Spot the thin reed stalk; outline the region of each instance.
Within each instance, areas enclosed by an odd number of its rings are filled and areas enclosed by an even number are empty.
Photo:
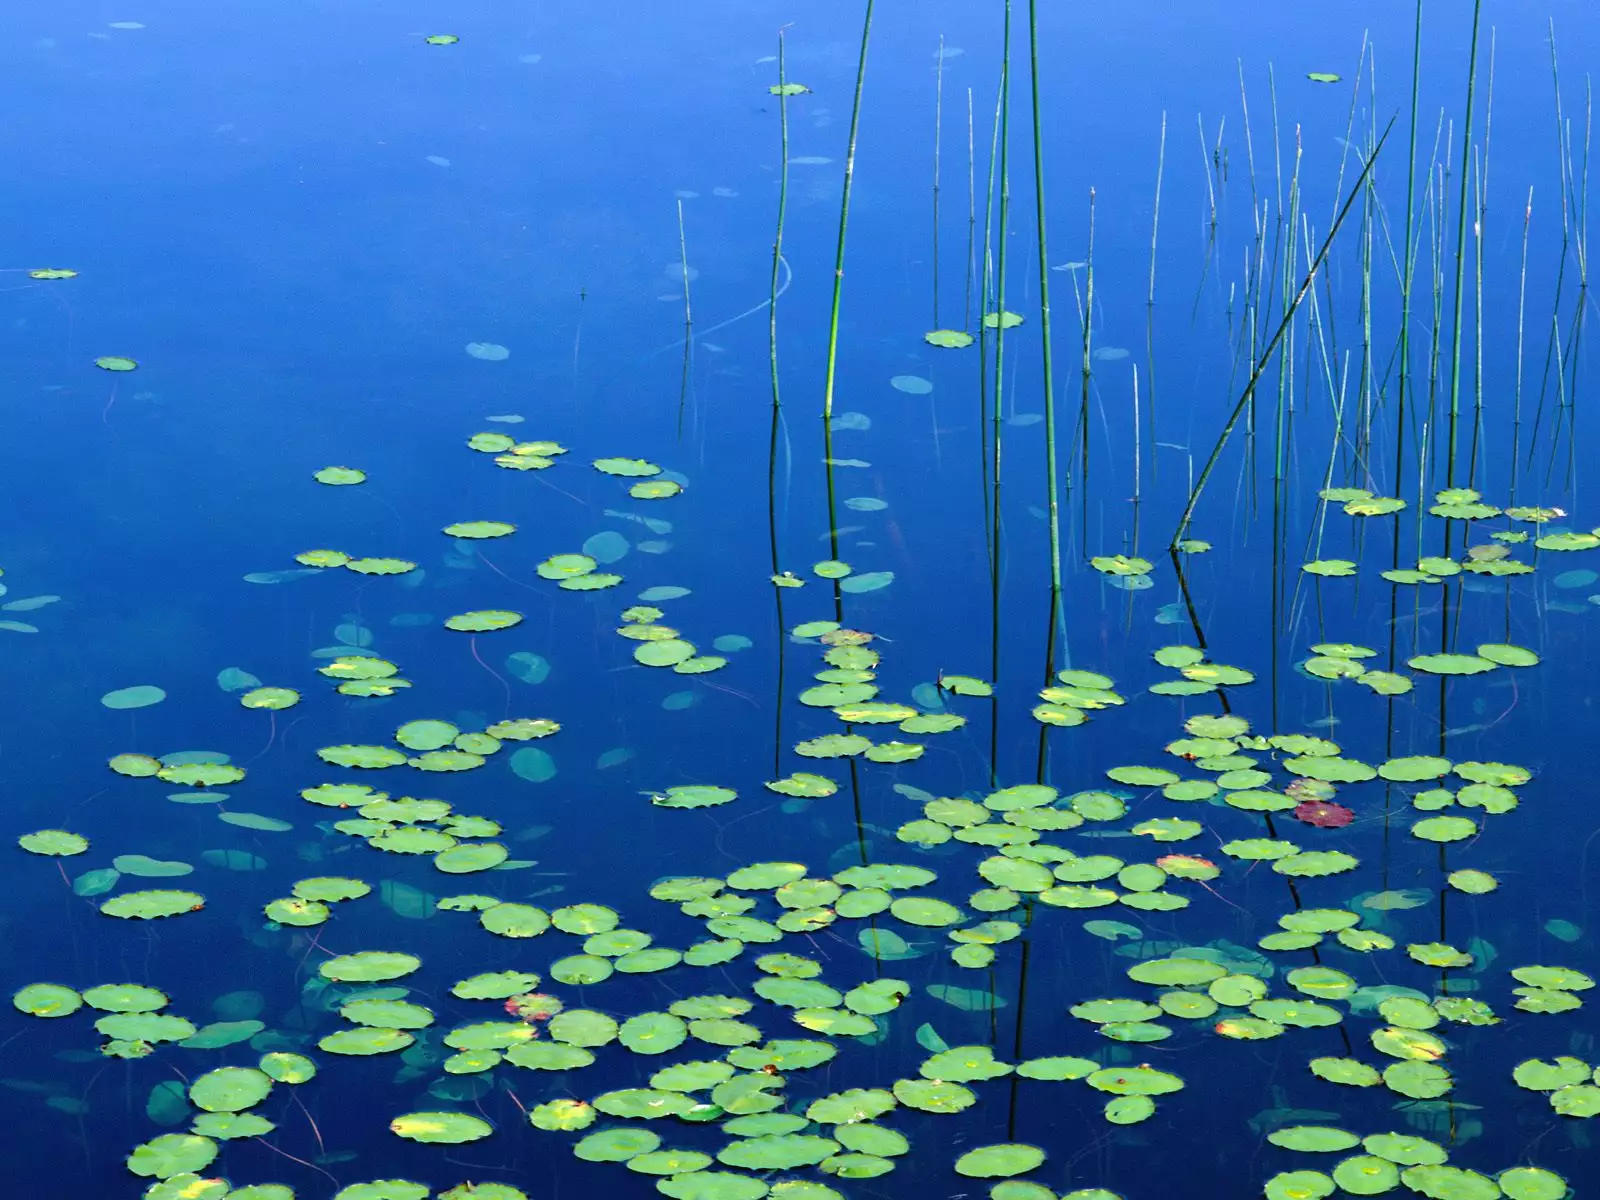
[[[1311,286],[1357,196],[1363,188],[1392,129],[1392,117],[1363,168],[1362,172],[1318,250],[1317,254],[1271,338],[1253,366],[1250,377],[1190,493],[1171,541],[1174,547],[1184,537],[1206,483],[1235,427],[1255,393],[1256,386]]]
[[[1482,0],[1474,0],[1461,160],[1453,289],[1455,305],[1451,351],[1452,359],[1448,424],[1448,445],[1446,453],[1446,487],[1453,487],[1457,448],[1460,401],[1460,372],[1462,347],[1464,296],[1463,283],[1468,196],[1467,173],[1470,160],[1477,59]],[[1450,524],[1446,522],[1446,554],[1449,547]]]
[[[831,420],[837,374],[838,346],[849,207],[852,190],[869,43],[875,0],[866,0],[863,26],[847,147],[836,250],[829,322],[828,346],[826,359],[823,416],[825,422]],[[832,549],[837,557],[837,536],[835,532],[832,536]]]
[[[970,332],[971,326],[971,305],[973,280],[976,272],[975,257],[975,232],[976,226],[974,128],[973,117],[973,91],[967,88],[967,149],[969,218],[966,257],[966,274],[963,329]]]
[[[1524,334],[1528,247],[1534,189],[1530,185],[1525,208],[1519,279],[1519,292],[1513,413],[1513,436],[1509,488],[1509,504],[1515,506],[1519,473],[1524,351]]]
[[[684,420],[688,391],[692,352],[692,312],[690,292],[690,275],[687,255],[683,203],[680,198],[676,204],[680,249],[680,266],[683,279],[684,299],[684,322],[683,351],[680,384],[680,400],[678,410],[676,436],[682,441]]]
[[[875,0],[866,0],[848,139],[832,289],[822,418],[828,530],[831,559],[838,559],[837,493],[832,442],[832,411],[837,373],[839,332],[849,207],[851,195],[868,53]],[[857,765],[850,762],[851,789],[858,853],[864,864],[868,855]],[[836,578],[832,590],[835,619],[842,624],[844,619],[842,593]]]
[[[1048,249],[1047,243],[1042,120],[1041,115],[1037,9],[1039,0],[1029,0],[1029,36],[1031,99],[1042,359],[1046,440],[1046,485],[1050,564],[1050,593],[1045,644],[1044,683],[1049,686],[1056,668],[1058,622],[1061,612],[1062,587],[1059,481]],[[1036,780],[1044,784],[1048,765],[1047,726],[1040,724]],[[1021,1043],[1023,1011],[1018,1005],[1016,1041]],[[1027,947],[1024,943],[1024,992],[1026,987]]]
[[[772,407],[769,438],[768,518],[771,573],[775,581],[782,571],[777,510],[777,468],[781,410],[781,398],[777,330],[777,310],[789,173],[789,133],[787,109],[785,39],[782,29],[778,35],[778,93],[781,143],[780,184],[770,281],[768,333]],[[776,612],[777,652],[773,756],[775,773],[781,775],[783,742],[781,734],[784,699],[787,637],[783,608],[784,588],[774,583],[773,590]]]
[[[1001,535],[1002,394],[1004,372],[1005,294],[1010,193],[1009,182],[1009,97],[1012,0],[1005,0],[1004,9],[1000,110],[998,125],[999,155],[999,224],[995,271],[993,397],[991,448],[991,632],[991,677],[994,687],[991,707],[990,783],[998,784],[998,697],[1000,676],[1001,622],[1000,587],[1002,554]]]
[[[830,309],[822,418],[823,423],[830,552],[831,558],[838,559],[838,524],[832,448],[832,414],[837,374],[838,346],[849,208],[851,196],[868,51],[875,0],[866,1],[846,156]],[[836,579],[833,588],[836,616],[842,620],[842,598]]]
[[[944,36],[940,35],[936,71],[936,94],[932,194],[932,264],[933,322],[930,328],[937,330],[941,327],[939,317],[939,257],[940,225],[939,216],[941,149],[942,143],[942,85],[944,54]]]
[[[1047,642],[1046,683],[1054,667],[1054,639],[1061,594],[1061,568],[1056,421],[1050,293],[1046,222],[1046,202],[1040,93],[1037,8],[1039,0],[1029,0],[1029,30],[1033,149],[1038,256],[1039,296],[1046,437],[1047,493],[1050,558],[1051,617]],[[1152,290],[1154,278],[1154,265],[1152,260]]]

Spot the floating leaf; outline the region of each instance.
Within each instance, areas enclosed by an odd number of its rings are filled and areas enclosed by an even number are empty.
[[[1440,653],[1415,656],[1407,661],[1412,669],[1439,675],[1471,675],[1493,670],[1496,665],[1492,660],[1473,655],[1450,653]]]
[[[1044,1151],[1036,1146],[1020,1143],[1003,1143],[978,1147],[963,1154],[957,1159],[954,1170],[960,1175],[979,1178],[994,1178],[1009,1177],[1027,1173],[1041,1165],[1045,1157]]]
[[[346,486],[359,484],[366,481],[367,477],[366,473],[358,469],[341,466],[330,466],[319,469],[312,477],[319,483],[332,486]]]
[[[204,897],[197,893],[177,890],[150,890],[126,893],[103,902],[100,907],[101,912],[109,916],[127,919],[156,919],[199,910],[204,907]]]
[[[62,985],[47,983],[29,984],[12,995],[12,1003],[18,1011],[35,1016],[49,1018],[66,1016],[78,1010],[84,1002],[83,997],[73,989]]]
[[[77,834],[62,830],[46,829],[22,835],[17,840],[18,847],[33,854],[59,857],[72,856],[84,853],[89,847],[88,840]]]
[[[458,1144],[482,1139],[494,1131],[488,1122],[477,1117],[461,1113],[434,1111],[409,1113],[394,1118],[389,1124],[390,1130],[399,1136],[414,1141],[433,1144]]]

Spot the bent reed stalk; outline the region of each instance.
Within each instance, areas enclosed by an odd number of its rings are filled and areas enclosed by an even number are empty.
[[[1392,117],[1367,160],[1359,177],[1347,197],[1291,302],[1285,308],[1284,316],[1254,364],[1249,378],[1190,493],[1170,543],[1174,550],[1185,536],[1203,490],[1241,416],[1254,396],[1257,384],[1273,358],[1276,348],[1296,315],[1324,262],[1339,231],[1366,182],[1393,127]]]

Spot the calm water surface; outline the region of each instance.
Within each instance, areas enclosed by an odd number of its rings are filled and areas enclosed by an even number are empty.
[[[1415,104],[1411,5],[1052,5],[1038,15],[1038,106],[1048,240],[1042,273],[1027,4],[1003,5],[875,4],[858,107],[862,5],[112,7],[74,0],[5,14],[6,246],[0,306],[5,449],[0,481],[0,759],[14,850],[0,926],[15,1011],[0,1032],[10,1188],[14,1195],[376,1199],[665,1194],[685,1200],[882,1197],[1420,1194],[1449,1200],[1593,1193],[1599,1056],[1587,1007],[1600,889],[1588,773],[1600,517],[1589,502],[1588,90],[1600,23],[1575,0],[1424,6]],[[341,566],[342,556],[401,560],[377,575]],[[355,485],[316,481],[330,465],[366,473]]]

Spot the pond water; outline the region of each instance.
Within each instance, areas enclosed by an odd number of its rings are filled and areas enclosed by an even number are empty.
[[[1600,26],[1585,4],[1251,5],[808,4],[150,6],[68,0],[6,15],[7,246],[0,319],[6,453],[0,479],[0,762],[13,844],[0,927],[13,1006],[0,1033],[7,1175],[15,1195],[377,1200],[666,1195],[682,1200],[1398,1195],[1539,1200],[1592,1193],[1600,1059],[1591,1018],[1600,831],[1589,794],[1600,515],[1590,503],[1589,86]]]

